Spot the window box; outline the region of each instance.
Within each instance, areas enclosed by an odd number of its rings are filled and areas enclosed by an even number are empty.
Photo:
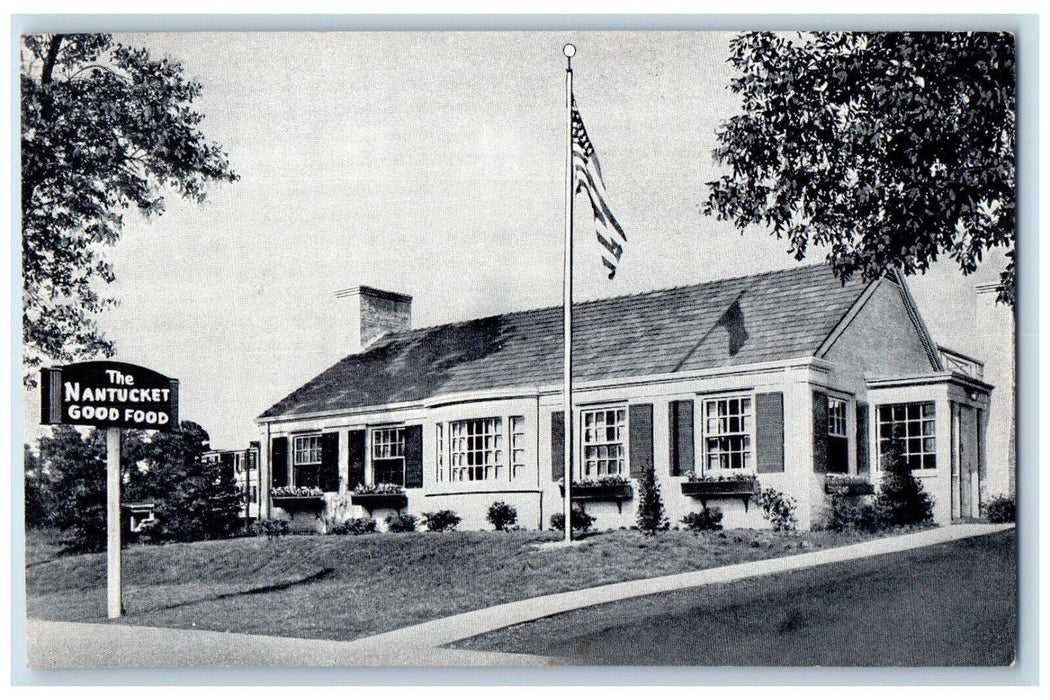
[[[308,487],[278,487],[271,490],[271,499],[274,506],[288,511],[319,510],[323,508],[325,502],[323,492],[316,488]]]
[[[632,485],[626,482],[601,484],[597,483],[573,483],[572,488],[572,500],[587,501],[622,501],[631,500],[634,494]],[[564,484],[558,484],[563,497],[565,489]]]
[[[829,475],[825,479],[824,489],[826,494],[848,496],[858,496],[873,495],[875,492],[875,487],[870,481],[862,477],[848,477]]]
[[[577,502],[583,502],[590,501],[594,502],[607,501],[617,502],[618,510],[622,510],[622,502],[633,499],[634,494],[632,484],[621,477],[614,476],[595,480],[587,480],[572,483],[572,501]],[[564,483],[558,485],[563,498],[565,490]]]
[[[399,511],[407,506],[407,497],[403,488],[397,485],[385,483],[371,486],[359,486],[351,496],[351,503],[363,507],[370,512],[379,509],[393,509]]]
[[[747,510],[750,500],[759,493],[759,484],[756,477],[743,475],[737,476],[726,476],[702,478],[701,479],[691,478],[681,483],[681,491],[684,496],[700,499],[705,508],[707,500],[740,498],[743,502]]]

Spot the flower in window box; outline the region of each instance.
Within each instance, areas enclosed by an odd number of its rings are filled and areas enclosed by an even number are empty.
[[[607,487],[622,486],[630,483],[624,477],[617,475],[610,475],[597,478],[586,478],[572,481],[573,487],[581,486],[582,487]],[[560,479],[559,484],[564,485],[564,479]]]
[[[875,490],[874,485],[865,477],[857,475],[841,474],[827,474],[825,477],[825,493],[849,496],[869,495],[874,494]]]
[[[756,479],[756,475],[749,473],[724,473],[726,472],[698,474],[694,471],[689,471],[686,476],[688,482],[699,482],[703,483],[722,482],[735,482],[752,481]]]
[[[276,497],[300,498],[313,497],[321,497],[325,494],[321,489],[314,487],[310,487],[302,486],[298,487],[292,486],[284,486],[282,487],[275,487],[271,489],[271,496]]]
[[[359,484],[354,490],[354,494],[361,495],[371,494],[386,495],[397,495],[406,493],[404,488],[398,484],[382,483],[370,485]]]

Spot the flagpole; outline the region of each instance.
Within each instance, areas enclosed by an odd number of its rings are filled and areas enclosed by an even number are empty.
[[[567,118],[565,216],[564,267],[564,366],[564,463],[565,467],[564,482],[564,536],[566,544],[572,542],[572,491],[574,427],[572,408],[572,348],[573,258],[573,203],[572,120],[573,75],[571,65],[571,59],[577,48],[570,43],[564,46],[563,52],[567,59],[566,78],[566,108]]]

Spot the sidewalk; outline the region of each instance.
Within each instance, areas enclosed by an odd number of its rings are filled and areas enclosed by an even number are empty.
[[[446,649],[420,649],[413,647],[360,649],[345,641],[316,640],[193,630],[146,627],[117,624],[78,623],[29,619],[26,623],[26,650],[30,669],[102,668],[115,669],[151,668],[265,668],[383,666],[548,666],[556,664],[558,660],[528,655]]]
[[[777,573],[918,548],[1012,529],[1015,525],[961,524],[807,553],[692,572],[619,583],[518,601],[444,618],[349,642],[298,639],[200,631],[31,620],[27,621],[27,651],[32,668],[80,668],[328,666],[428,666],[555,665],[558,659],[512,654],[445,649],[444,645],[510,626],[569,611],[635,597]]]

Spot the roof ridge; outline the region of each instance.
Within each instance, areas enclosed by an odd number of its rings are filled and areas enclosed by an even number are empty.
[[[669,287],[660,287],[645,291],[627,293],[614,296],[574,301],[574,308],[621,300],[701,287],[705,285],[733,282],[745,279],[766,277],[774,275],[804,271],[819,267],[830,268],[828,262],[817,262],[790,268],[786,268],[730,277],[717,278],[694,283]],[[521,314],[529,314],[563,309],[563,304],[561,304],[502,312],[479,317],[432,324],[390,333],[384,336],[382,340],[424,331],[430,331],[438,328],[455,326],[502,317]]]

